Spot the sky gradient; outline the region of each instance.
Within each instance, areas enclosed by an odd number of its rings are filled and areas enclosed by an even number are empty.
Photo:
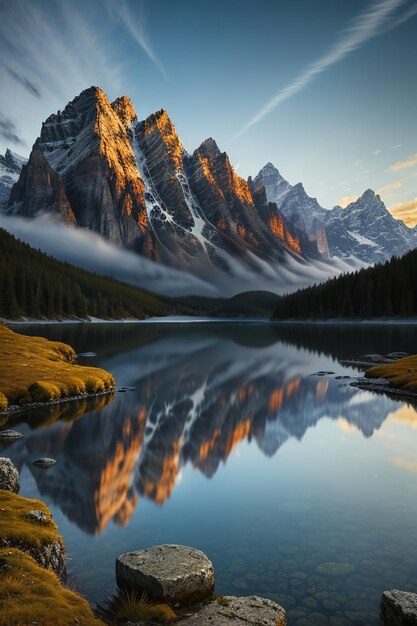
[[[206,137],[213,136],[221,149],[226,151],[241,176],[254,175],[270,160],[292,184],[302,181],[308,193],[326,207],[356,199],[367,187],[376,190],[394,214],[413,224],[417,222],[417,82],[415,78],[417,55],[417,0],[353,0],[344,3],[331,0],[259,0],[256,5],[232,0],[216,0],[204,3],[187,0],[89,0],[16,0],[12,3],[0,0],[0,151],[8,147],[27,156],[47,116],[62,108],[78,93],[92,84],[100,86],[111,100],[121,95],[131,96],[140,120],[162,107],[167,109],[187,150],[193,151]]]

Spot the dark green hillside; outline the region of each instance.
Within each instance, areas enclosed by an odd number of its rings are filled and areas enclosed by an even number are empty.
[[[402,257],[394,257],[386,263],[341,276],[330,280],[323,284],[299,290],[280,299],[277,304],[273,317],[275,319],[307,319],[362,318],[408,317],[417,315],[417,250],[413,250]]]
[[[24,317],[54,319],[59,318],[85,318],[89,316],[108,319],[129,318],[143,318],[183,313],[185,306],[168,299],[81,269],[54,259],[18,240],[3,229],[0,229],[0,317],[10,319]]]

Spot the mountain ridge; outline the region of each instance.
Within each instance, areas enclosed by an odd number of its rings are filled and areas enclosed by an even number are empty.
[[[268,288],[268,283],[275,282],[283,288],[298,275],[305,285],[314,262],[324,261],[315,241],[311,241],[297,225],[292,225],[259,187],[255,189],[236,173],[227,154],[219,149],[214,139],[208,138],[191,154],[186,151],[166,110],[162,109],[139,121],[130,98],[122,96],[111,103],[103,91],[93,86],[81,92],[63,110],[50,115],[42,125],[41,132],[33,147],[28,166],[23,169],[12,191],[5,211],[7,215],[31,218],[45,215],[96,232],[118,246],[132,250],[147,258],[173,268],[184,269],[200,278],[229,286],[229,292],[242,290],[249,280],[255,286],[259,277],[261,288]],[[322,263],[317,271],[325,277],[340,272],[339,268]]]
[[[404,254],[417,246],[417,227],[409,228],[400,220],[395,219],[388,210],[378,194],[368,188],[360,197],[345,208],[338,206],[328,209],[321,207],[316,198],[309,197],[301,182],[293,186],[285,180],[277,168],[271,163],[267,163],[253,180],[264,185],[268,200],[276,202],[280,211],[293,225],[298,224],[311,238],[316,239],[319,249],[324,252],[326,245],[330,256],[345,258],[355,257],[370,264],[386,261],[395,254]]]

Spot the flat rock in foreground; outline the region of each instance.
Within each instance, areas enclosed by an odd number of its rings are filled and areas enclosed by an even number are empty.
[[[190,547],[175,545],[161,545],[121,555],[116,561],[116,577],[119,587],[124,587],[145,592],[151,599],[173,603],[187,603],[197,602],[206,598],[214,592],[214,571],[212,563],[203,552]]]
[[[176,626],[258,626],[285,626],[286,622],[284,609],[277,604],[269,600],[254,596],[242,597],[233,597],[225,596],[212,601],[193,614],[186,617],[177,622]]]
[[[383,593],[381,600],[381,612],[382,622],[384,626],[417,626],[417,594],[415,593],[401,591],[393,589]]]

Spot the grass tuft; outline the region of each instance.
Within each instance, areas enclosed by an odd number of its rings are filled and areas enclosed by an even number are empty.
[[[147,595],[133,590],[121,589],[117,589],[106,602],[98,607],[98,613],[105,621],[109,623],[138,622],[145,623],[149,622],[166,623],[170,622],[176,618],[176,614],[169,605],[162,603],[155,603],[148,599]]]

